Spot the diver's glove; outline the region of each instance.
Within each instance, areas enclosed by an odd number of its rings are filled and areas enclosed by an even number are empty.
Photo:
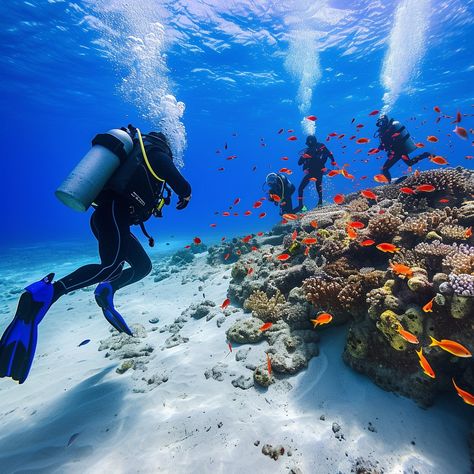
[[[191,198],[191,195],[187,196],[189,197],[180,197],[176,206],[176,209],[179,210],[186,208]]]

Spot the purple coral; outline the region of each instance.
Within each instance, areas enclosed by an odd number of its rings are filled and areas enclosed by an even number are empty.
[[[464,274],[455,275],[457,274],[449,274],[449,282],[455,294],[457,295],[469,297],[474,297],[474,275]]]

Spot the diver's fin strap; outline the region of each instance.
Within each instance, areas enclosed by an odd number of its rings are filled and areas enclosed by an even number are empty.
[[[148,159],[143,141],[140,129],[136,128],[136,130],[138,134],[139,141],[142,153],[145,163],[151,175],[157,180],[164,183],[166,181],[165,180],[158,176],[153,169]]]
[[[154,247],[154,244],[155,242],[153,237],[149,235],[147,231],[143,222],[142,222],[139,224],[143,234],[144,234],[144,236],[148,238],[149,244],[150,247]]]

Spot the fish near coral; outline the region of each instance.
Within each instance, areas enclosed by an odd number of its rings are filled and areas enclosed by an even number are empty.
[[[452,381],[455,388],[458,394],[466,404],[470,404],[468,405],[474,406],[474,395],[462,389],[456,385],[454,378],[452,378]]]
[[[268,323],[264,323],[259,329],[259,331],[263,332],[271,328],[273,324],[272,322],[266,322]]]
[[[413,275],[413,270],[409,267],[405,265],[401,264],[396,264],[390,263],[390,266],[393,272],[399,275],[406,276],[404,277],[411,278]]]
[[[424,305],[422,309],[425,312],[433,312],[432,308],[434,299],[433,297],[429,302]]]
[[[407,331],[400,325],[397,330],[401,337],[408,342],[412,344],[419,344],[419,341],[417,337],[413,334],[408,331]]]
[[[427,360],[423,354],[421,347],[419,351],[417,350],[416,352],[418,356],[419,360],[419,363],[422,368],[424,373],[428,376],[434,379],[436,377],[434,372],[432,368]]]
[[[389,252],[390,253],[394,253],[399,251],[401,249],[390,243],[381,243],[376,246],[377,249],[385,253]]]
[[[309,320],[313,323],[314,328],[315,327],[319,325],[322,325],[330,323],[332,321],[333,317],[331,314],[327,313],[322,313],[317,316],[317,318]]]
[[[221,309],[223,309],[223,310],[227,308],[228,307],[230,303],[230,299],[228,298],[227,297],[221,305]]]
[[[434,347],[436,346],[458,357],[463,357],[465,358],[472,357],[472,354],[466,347],[455,341],[443,339],[439,341],[434,338],[430,336],[431,341],[432,341],[429,347]]]

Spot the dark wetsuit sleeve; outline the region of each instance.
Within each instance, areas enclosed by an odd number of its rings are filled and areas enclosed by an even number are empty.
[[[330,160],[333,161],[333,155],[331,151],[324,145],[322,145],[321,154],[321,163],[323,168],[324,168],[328,159],[332,159]]]
[[[172,160],[169,156],[154,149],[149,152],[150,156],[150,160],[153,164],[153,167],[157,175],[166,181],[166,182],[179,197],[189,197],[191,194],[191,186],[181,174],[174,164]]]

